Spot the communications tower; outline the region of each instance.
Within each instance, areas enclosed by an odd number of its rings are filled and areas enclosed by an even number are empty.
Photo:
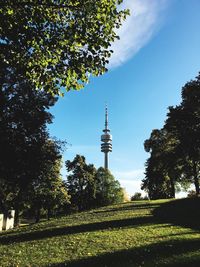
[[[101,152],[105,153],[104,154],[104,168],[107,169],[108,169],[108,153],[111,152],[112,152],[112,135],[110,134],[110,130],[108,128],[108,109],[106,105],[105,112],[105,129],[102,131],[104,132],[101,136]]]

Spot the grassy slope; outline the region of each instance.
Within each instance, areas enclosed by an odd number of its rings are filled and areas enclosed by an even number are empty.
[[[181,225],[180,221],[176,223],[176,219],[171,221],[164,218],[160,218],[155,211],[153,216],[151,211],[162,209],[163,205],[167,205],[165,201],[146,201],[135,202],[111,206],[77,214],[21,228],[6,232],[0,233],[0,266],[37,266],[41,267],[46,266],[64,266],[111,267],[158,266],[200,266],[200,232],[198,227],[189,224],[187,219],[187,227]]]

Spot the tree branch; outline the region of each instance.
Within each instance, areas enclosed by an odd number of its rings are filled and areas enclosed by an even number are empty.
[[[80,4],[75,6],[71,5],[54,4],[52,3],[53,4],[41,3],[43,2],[37,3],[32,3],[27,1],[25,2],[17,3],[13,1],[14,2],[8,3],[0,3],[0,8],[3,7],[9,7],[20,8],[24,8],[25,6],[36,7],[42,6],[48,8],[63,8],[76,9],[80,9],[81,7],[81,5]]]

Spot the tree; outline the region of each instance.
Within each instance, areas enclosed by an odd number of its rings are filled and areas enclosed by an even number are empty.
[[[142,200],[143,198],[142,199],[142,194],[140,192],[136,192],[131,198],[131,201],[138,200]]]
[[[41,170],[40,174],[37,178],[33,180],[29,196],[29,202],[32,210],[34,211],[36,222],[39,222],[40,219],[41,209],[46,210],[48,219],[50,219],[50,217],[55,211],[59,211],[62,207],[70,203],[70,196],[69,196],[64,183],[61,176],[60,171],[62,164],[62,157],[60,153],[62,143],[52,140],[47,140],[43,147],[43,157]]]
[[[142,181],[141,189],[148,193],[149,198],[152,199],[163,199],[170,198],[171,196],[170,184],[169,177],[165,175],[158,161],[154,158],[150,156],[146,163],[145,177]]]
[[[40,176],[43,165],[43,147],[49,137],[46,124],[52,122],[52,116],[48,111],[49,107],[55,103],[56,99],[49,94],[42,91],[33,90],[31,85],[28,81],[24,81],[17,84],[13,87],[7,86],[2,87],[0,93],[0,148],[0,180],[5,189],[1,195],[3,199],[1,202],[5,209],[13,207],[16,211],[16,223],[18,223],[19,213],[23,208],[27,200],[28,193],[33,180]]]
[[[151,199],[162,198],[175,198],[175,191],[176,183],[180,181],[180,164],[179,160],[177,156],[177,151],[178,141],[172,133],[164,128],[160,130],[153,130],[151,134],[150,138],[145,141],[144,145],[146,152],[150,152],[150,157],[146,163],[146,178],[143,180],[142,189],[147,191]]]
[[[96,186],[95,181],[95,175],[96,171],[95,167],[91,164],[87,165],[85,159],[85,157],[77,154],[73,161],[67,160],[65,164],[66,164],[67,171],[70,173],[67,177],[67,189],[71,197],[71,204],[79,208],[78,209],[78,210],[82,210],[93,207],[95,203]]]
[[[110,171],[101,167],[97,170],[96,177],[96,202],[98,206],[102,206],[111,204],[123,202],[124,200],[124,194],[123,190],[120,185],[120,184],[114,177],[110,172]]]
[[[193,198],[197,196],[196,193],[196,191],[194,190],[190,190],[187,195],[188,198]]]
[[[182,101],[180,105],[175,107],[170,107],[167,116],[166,127],[169,131],[173,133],[179,141],[179,145],[178,147],[180,152],[179,156],[182,161],[183,168],[182,169],[183,178],[195,184],[196,195],[200,195],[200,130],[200,75],[198,75],[195,80],[190,81],[183,87],[182,92]]]
[[[105,169],[101,167],[96,171],[95,167],[91,164],[87,165],[85,159],[85,157],[77,154],[73,161],[66,161],[66,167],[69,174],[67,177],[67,190],[71,197],[71,205],[79,208],[77,210],[82,210],[90,208],[93,208],[97,206],[102,206],[116,203],[124,201],[124,190],[120,186],[119,182],[114,178],[110,171]]]
[[[123,21],[129,13],[128,10],[120,10],[119,7],[123,0],[112,0],[108,1],[102,0],[46,0],[42,1],[28,0],[3,0],[0,5],[0,51],[1,49],[0,84],[2,85],[8,82],[8,78],[7,73],[9,73],[9,83],[14,84],[21,79],[29,79],[33,86],[55,94],[60,94],[64,86],[66,90],[75,89],[81,89],[89,80],[89,74],[97,76],[103,74],[106,70],[106,65],[112,52],[110,48],[112,42],[119,37],[115,34],[115,29],[120,27]]]
[[[152,131],[151,137],[145,141],[145,150],[150,153],[150,157],[146,163],[146,176],[142,184],[142,189],[146,190],[149,194],[150,198],[173,197],[175,196],[175,190],[177,186],[177,182],[184,189],[189,187],[193,183],[194,183],[197,196],[200,192],[200,75],[198,75],[195,80],[188,82],[182,89],[182,102],[177,107],[169,107],[169,111],[167,115],[167,119],[164,126],[161,130],[156,130]]]

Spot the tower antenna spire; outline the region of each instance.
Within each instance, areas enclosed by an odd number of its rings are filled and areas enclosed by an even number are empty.
[[[112,152],[112,134],[111,136],[110,131],[108,127],[108,109],[107,104],[106,102],[105,109],[105,129],[102,131],[104,132],[101,136],[101,142],[102,140],[101,147],[101,152],[105,153],[104,154],[104,168],[107,169],[108,169],[108,153],[111,152]]]
[[[108,129],[108,107],[106,102],[105,109],[105,129]]]

